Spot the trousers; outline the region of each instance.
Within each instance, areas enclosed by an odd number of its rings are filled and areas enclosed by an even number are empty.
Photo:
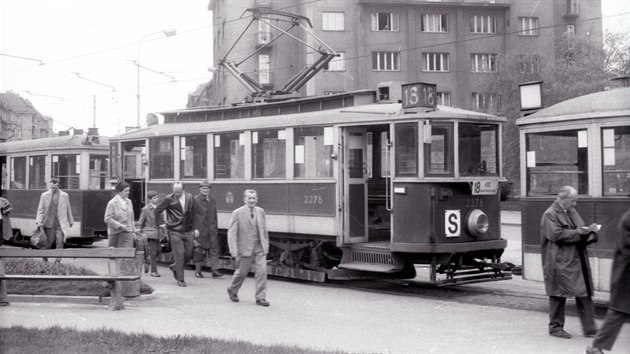
[[[604,321],[591,346],[606,350],[611,350],[617,337],[619,332],[627,318],[630,318],[630,314],[623,313],[609,308],[605,316]]]
[[[184,267],[191,259],[193,255],[193,236],[192,231],[188,232],[182,232],[170,230],[169,231],[171,245],[175,266],[176,273],[178,281],[184,281]]]
[[[249,272],[253,264],[254,265],[255,279],[255,296],[256,300],[266,299],[267,279],[267,271],[266,256],[259,241],[255,244],[253,254],[247,257],[241,256],[237,256],[236,261],[236,267],[230,284],[228,289],[235,294],[237,294]]]
[[[595,333],[597,330],[594,319],[594,304],[590,296],[584,297],[576,297],[577,312],[581,322],[584,334],[588,334]],[[549,325],[549,331],[550,333],[563,330],[565,319],[565,311],[566,297],[550,296],[549,301],[550,310],[549,315],[550,320]]]

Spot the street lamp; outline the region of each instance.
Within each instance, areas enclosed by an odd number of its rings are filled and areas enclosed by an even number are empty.
[[[140,127],[140,67],[141,69],[140,60],[140,46],[143,40],[148,37],[152,35],[158,34],[162,34],[168,37],[174,36],[177,33],[175,29],[168,29],[163,31],[153,32],[145,35],[140,38],[137,44],[137,56],[136,60],[137,72],[137,127]]]

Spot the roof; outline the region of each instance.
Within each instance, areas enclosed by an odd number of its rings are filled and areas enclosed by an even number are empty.
[[[630,88],[618,88],[607,91],[598,92],[570,99],[540,110],[533,114],[519,119],[515,122],[520,125],[554,121],[563,121],[606,117],[630,116]]]
[[[0,100],[7,107],[11,110],[19,114],[26,113],[32,113],[42,116],[34,107],[29,100],[28,100],[13,92],[6,92],[4,93],[0,93]]]
[[[109,142],[107,137],[101,136],[98,137],[98,142],[93,139],[90,145],[83,144],[86,140],[87,135],[73,135],[68,136],[64,136],[27,140],[23,140],[0,143],[0,154],[20,152],[41,151],[55,150],[74,149],[103,150],[108,151]]]

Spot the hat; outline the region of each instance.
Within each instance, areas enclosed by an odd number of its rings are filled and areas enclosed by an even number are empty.
[[[59,183],[59,179],[57,177],[53,177],[50,179],[50,183],[54,183],[55,184]]]
[[[149,190],[147,193],[147,199],[149,200],[158,195],[158,193],[157,192],[153,190]]]
[[[212,188],[212,187],[209,182],[208,180],[204,180],[200,183],[199,187],[202,188],[200,187],[205,187]]]

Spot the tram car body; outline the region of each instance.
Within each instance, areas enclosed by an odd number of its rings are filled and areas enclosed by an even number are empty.
[[[36,227],[35,222],[40,195],[49,188],[48,183],[52,177],[58,177],[60,189],[68,193],[74,220],[74,224],[66,237],[66,243],[79,244],[90,244],[98,237],[106,237],[107,227],[103,220],[106,205],[112,194],[108,180],[109,152],[109,140],[105,137],[89,134],[87,135],[73,135],[0,143],[0,164],[2,168],[2,191],[13,206],[11,217],[13,232],[12,242],[17,243],[27,243]]]
[[[257,189],[260,207],[265,208],[271,240],[268,267],[269,274],[316,281],[373,277],[413,278],[420,264],[427,281],[443,284],[509,279],[510,273],[501,270],[500,257],[508,242],[501,238],[498,184],[501,178],[501,132],[505,118],[443,106],[402,108],[400,87],[391,87],[391,92],[398,92],[398,98],[389,96],[389,101],[377,101],[375,90],[228,107],[212,107],[163,112],[164,122],[111,138],[111,151],[121,153],[112,157],[112,183],[119,181],[125,152],[141,146],[146,150],[148,167],[144,182],[146,190],[154,190],[163,195],[171,192],[172,183],[178,180],[184,183],[186,191],[196,195],[201,180],[209,178],[217,205],[225,267],[230,267],[225,235],[232,211],[242,205],[244,189]]]
[[[595,290],[610,291],[610,275],[613,255],[620,236],[616,228],[623,213],[630,209],[630,131],[630,88],[618,88],[608,91],[595,93],[568,100],[538,111],[534,114],[517,120],[520,131],[521,183],[521,200],[523,268],[523,278],[543,281],[542,265],[540,257],[540,222],[543,213],[556,198],[559,187],[570,184],[578,190],[578,200],[576,208],[586,224],[595,223],[601,224],[598,242],[589,246],[589,257]]]

